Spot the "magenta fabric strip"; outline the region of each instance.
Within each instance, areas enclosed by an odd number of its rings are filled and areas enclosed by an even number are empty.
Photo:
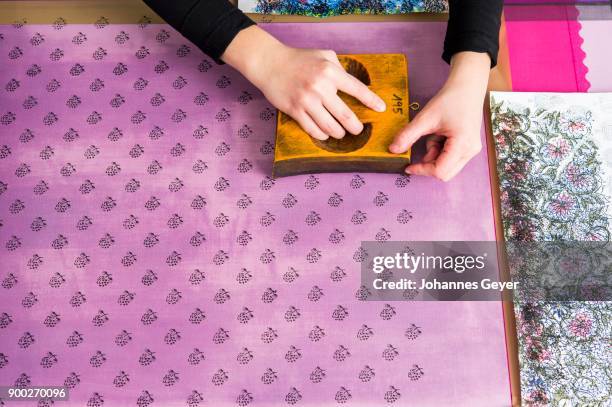
[[[510,59],[513,91],[585,92],[589,89],[589,83],[586,78],[587,69],[584,64],[585,55],[581,48],[582,40],[579,34],[581,26],[577,19],[578,14],[576,6],[570,5],[521,7],[517,6],[507,6],[505,10],[508,44]]]
[[[500,303],[385,303],[360,301],[368,293],[360,288],[360,240],[491,240],[495,239],[486,153],[480,154],[452,183],[387,174],[329,174],[270,179],[276,114],[260,93],[229,67],[215,65],[166,25],[48,26],[0,26],[1,89],[0,216],[1,221],[0,385],[68,385],[71,390],[69,405],[209,405],[337,405],[372,406],[394,401],[399,405],[438,406],[443,405],[508,406],[510,399],[502,310]],[[424,103],[442,83],[447,67],[440,59],[444,29],[441,23],[385,23],[381,24],[278,24],[264,27],[292,45],[332,48],[342,53],[403,52],[409,57],[412,99]]]

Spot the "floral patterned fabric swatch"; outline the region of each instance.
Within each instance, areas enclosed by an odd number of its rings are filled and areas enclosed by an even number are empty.
[[[505,239],[510,242],[576,241],[610,243],[612,181],[612,94],[491,93],[491,97],[492,129],[496,144]],[[522,398],[527,405],[575,405],[611,405],[612,355],[610,351],[612,336],[612,303],[604,301],[580,302],[535,301],[528,293],[519,290],[514,294],[520,352]]]
[[[361,286],[360,264],[369,254],[360,250],[361,240],[493,240],[495,235],[485,153],[475,158],[452,184],[394,174],[324,174],[271,179],[276,113],[262,95],[231,68],[213,63],[167,25],[115,25],[102,18],[94,25],[70,25],[62,19],[48,26],[18,24],[0,27],[0,258],[0,385],[69,387],[71,400],[60,405],[99,406],[168,406],[389,405],[438,405],[508,406],[510,401],[502,307],[496,302],[364,302],[372,293]],[[368,24],[372,39],[353,35],[366,28],[359,24],[282,24],[264,27],[289,44],[336,49],[340,52],[400,52],[420,63],[412,71],[411,92],[419,102],[427,100],[441,84],[447,69],[436,48],[422,44],[442,44],[445,23],[391,24]],[[404,40],[421,34],[419,43]]]
[[[448,12],[448,0],[443,0],[239,0],[238,4],[239,8],[246,12],[251,13],[288,15],[302,15],[316,17],[327,17],[336,15],[359,14],[394,14],[420,12],[439,13]]]

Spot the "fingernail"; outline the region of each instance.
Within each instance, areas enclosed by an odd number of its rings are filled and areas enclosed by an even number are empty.
[[[386,109],[386,105],[383,100],[379,100],[376,105],[375,107],[375,111],[380,112],[384,112]]]
[[[407,167],[405,170],[405,173],[408,174],[412,175],[412,174],[411,170]]]
[[[393,153],[398,153],[399,151],[399,146],[394,144],[393,144],[389,146],[389,151]]]

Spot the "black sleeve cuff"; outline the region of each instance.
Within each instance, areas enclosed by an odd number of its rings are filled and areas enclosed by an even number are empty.
[[[227,0],[144,0],[156,13],[204,52],[218,63],[223,63],[220,59],[223,54],[236,35],[242,30],[256,24]]]
[[[468,51],[487,53],[491,60],[491,67],[496,66],[499,47],[499,33],[501,22],[501,16],[503,4],[503,0],[449,0],[449,19],[442,57],[449,64],[453,55],[459,52]]]
[[[181,31],[185,37],[189,39],[203,51],[218,63],[223,63],[220,58],[239,31],[256,24],[240,10],[235,7],[226,0],[200,0],[188,15],[183,24],[183,28]],[[211,3],[224,3],[223,6],[216,6],[211,9]]]

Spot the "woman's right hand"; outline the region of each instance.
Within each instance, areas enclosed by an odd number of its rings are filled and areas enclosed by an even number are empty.
[[[306,132],[316,139],[324,140],[329,137],[340,138],[344,137],[346,131],[353,134],[359,134],[363,129],[363,125],[357,117],[338,95],[338,90],[351,95],[373,110],[380,112],[386,109],[384,101],[364,84],[344,70],[334,51],[327,50],[301,49],[288,47],[257,26],[253,26],[241,31],[230,44],[223,55],[222,60],[235,68],[254,84],[275,107],[294,118]]]

